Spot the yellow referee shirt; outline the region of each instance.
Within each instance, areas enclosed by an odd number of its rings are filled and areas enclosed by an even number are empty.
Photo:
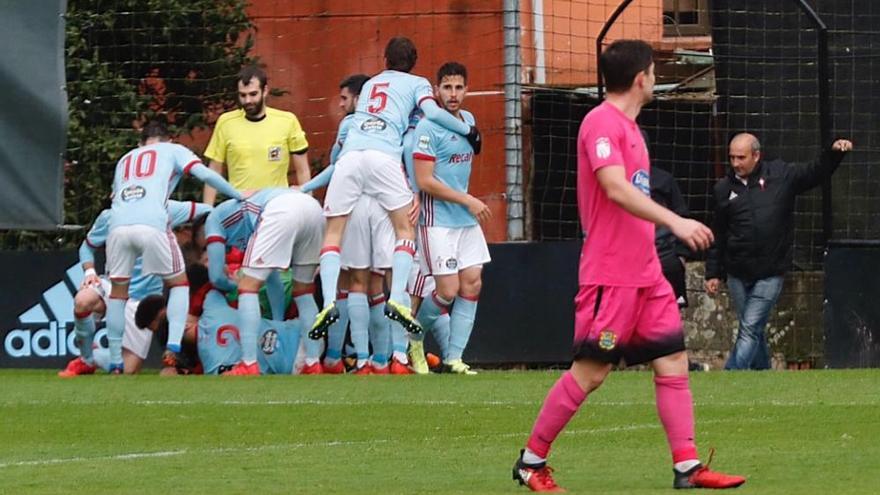
[[[226,164],[230,184],[238,190],[259,189],[269,187],[288,187],[289,154],[306,151],[308,147],[307,140],[298,120],[293,113],[267,107],[265,117],[257,122],[246,119],[244,110],[240,109],[224,113],[219,118],[204,154],[208,159]]]

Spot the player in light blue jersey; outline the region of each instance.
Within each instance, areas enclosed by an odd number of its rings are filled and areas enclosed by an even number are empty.
[[[406,293],[406,281],[413,261],[415,233],[407,215],[414,198],[401,169],[402,136],[407,127],[409,117],[414,108],[421,108],[427,118],[438,122],[470,140],[478,149],[480,141],[477,130],[440,109],[433,98],[430,85],[426,79],[409,74],[418,58],[416,50],[410,39],[399,37],[390,40],[385,50],[386,70],[369,80],[362,89],[353,121],[325,199],[324,210],[328,220],[320,266],[325,307],[317,317],[309,336],[314,339],[322,338],[338,315],[335,304],[340,266],[340,246],[348,217],[362,194],[372,196],[390,215],[396,236],[390,297],[384,312],[390,318],[404,323],[410,332],[420,332],[420,326],[409,311],[409,299]]]
[[[110,224],[106,250],[107,268],[112,284],[110,299],[107,310],[107,327],[110,358],[114,372],[122,372],[122,340],[124,332],[124,308],[129,295],[129,284],[136,259],[142,257],[142,273],[159,275],[169,288],[169,336],[167,350],[163,358],[172,364],[180,348],[189,300],[189,291],[181,253],[175,237],[169,228],[169,219],[166,206],[169,196],[182,176],[188,173],[233,198],[241,199],[241,195],[218,174],[203,165],[196,155],[183,146],[169,142],[170,136],[165,124],[153,120],[143,128],[141,146],[126,153],[117,163],[114,175]]]
[[[65,378],[96,372],[96,364],[93,358],[93,341],[96,329],[96,321],[104,317],[111,288],[109,280],[98,276],[95,267],[95,250],[104,248],[109,231],[111,209],[105,209],[99,214],[86,236],[79,249],[80,261],[84,274],[80,287],[74,298],[74,330],[80,356],[70,361],[58,375]],[[125,323],[122,354],[125,374],[131,374],[139,372],[148,352],[151,339],[150,333],[139,329],[134,323],[134,315],[140,301],[152,294],[161,294],[163,287],[162,279],[155,275],[141,275],[142,259],[138,258],[133,269],[128,301],[125,307]],[[212,209],[208,204],[170,200],[168,204],[168,212],[171,222],[171,228],[176,228],[209,213]]]
[[[443,357],[445,367],[454,373],[475,374],[461,358],[473,328],[481,286],[482,265],[491,261],[485,239],[479,224],[491,218],[491,211],[485,203],[468,193],[474,150],[467,141],[428,120],[422,120],[415,129],[413,154],[416,179],[422,195],[422,211],[420,217],[421,267],[423,272],[434,276],[436,288],[432,296],[422,303],[418,315],[423,326],[431,327],[441,313],[451,312],[449,340]],[[436,92],[445,109],[457,118],[473,123],[473,115],[460,108],[467,92],[467,71],[463,65],[450,61],[438,70]]]

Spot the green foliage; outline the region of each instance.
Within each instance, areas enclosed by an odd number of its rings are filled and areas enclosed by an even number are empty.
[[[67,162],[65,173],[65,224],[87,226],[106,205],[115,162],[124,152],[137,144],[136,126],[153,115],[165,115],[174,131],[184,133],[211,124],[221,112],[235,106],[235,77],[241,66],[257,60],[248,55],[253,46],[254,27],[247,16],[245,0],[69,0],[66,18],[66,66],[69,115]],[[0,249],[54,249],[76,247],[82,238],[84,230],[50,232],[11,231],[0,233]],[[182,184],[185,194],[200,190],[200,185]]]

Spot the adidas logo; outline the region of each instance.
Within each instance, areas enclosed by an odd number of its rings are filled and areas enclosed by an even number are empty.
[[[74,341],[75,335],[73,329],[74,297],[83,277],[83,270],[78,262],[66,270],[64,278],[44,291],[39,301],[18,316],[19,328],[12,329],[6,334],[3,349],[7,357],[16,358],[78,356],[79,352]],[[95,334],[95,343],[100,342],[107,330],[101,329]]]

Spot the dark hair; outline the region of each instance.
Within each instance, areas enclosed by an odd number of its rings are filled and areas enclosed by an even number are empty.
[[[135,323],[138,328],[143,329],[147,328],[155,319],[162,309],[164,309],[166,305],[166,301],[164,295],[154,294],[146,297],[139,302],[135,315]]]
[[[347,88],[351,94],[356,96],[360,94],[363,86],[370,78],[368,75],[362,74],[357,74],[346,77],[340,84],[339,87],[340,89]]]
[[[256,65],[249,65],[242,68],[238,74],[237,79],[240,82],[244,85],[247,85],[254,77],[259,81],[260,89],[264,89],[268,81],[267,75],[261,68]]]
[[[648,69],[653,62],[653,51],[650,45],[640,40],[616,40],[601,55],[599,65],[605,84],[606,90],[610,93],[621,93],[630,89],[637,74]]]
[[[384,54],[387,69],[409,73],[415,65],[417,60],[417,51],[415,46],[411,40],[405,37],[395,37],[390,40],[386,46]]]
[[[457,62],[447,62],[438,69],[437,76],[437,84],[439,85],[442,81],[444,77],[453,76],[462,76],[466,85],[468,79],[466,66]]]
[[[166,140],[170,138],[170,133],[164,120],[158,119],[152,119],[141,129],[141,142],[145,142],[150,138],[158,138],[161,140]]]
[[[202,263],[193,263],[186,268],[186,273],[190,286],[190,292],[194,293],[200,290],[203,286],[209,282],[209,277],[208,270]]]

